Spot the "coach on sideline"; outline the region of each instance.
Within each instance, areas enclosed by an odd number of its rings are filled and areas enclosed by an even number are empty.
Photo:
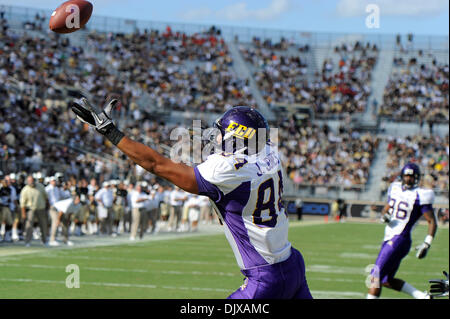
[[[41,239],[44,245],[47,246],[48,226],[48,215],[47,210],[49,207],[48,197],[44,186],[36,181],[30,174],[27,178],[27,185],[22,190],[20,194],[20,205],[22,214],[22,218],[25,222],[25,245],[29,247],[32,238],[34,217],[37,216],[41,232]]]

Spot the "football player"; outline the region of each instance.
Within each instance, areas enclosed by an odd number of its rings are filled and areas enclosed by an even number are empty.
[[[269,126],[264,117],[255,109],[245,106],[237,106],[227,111],[214,123],[219,132],[216,140],[221,146],[223,152],[210,155],[206,161],[194,168],[182,163],[177,163],[161,155],[151,148],[130,139],[113,124],[110,114],[118,100],[113,100],[101,111],[94,109],[84,97],[80,102],[74,102],[71,107],[78,118],[94,127],[133,161],[148,171],[169,181],[189,193],[203,195],[210,198],[219,217],[225,227],[225,234],[233,250],[238,264],[246,278],[244,284],[228,297],[240,299],[275,298],[312,298],[306,281],[304,260],[300,252],[294,248],[288,240],[288,216],[282,204],[283,184],[281,163],[278,152],[271,146],[267,138]],[[265,132],[264,139],[259,136],[261,131]]]
[[[428,299],[431,297],[425,292],[421,292],[403,280],[394,277],[398,269],[403,258],[409,253],[411,246],[411,233],[422,215],[428,223],[428,233],[423,243],[416,248],[417,252],[416,257],[420,259],[425,258],[434,238],[437,228],[437,224],[433,209],[434,193],[431,189],[425,189],[418,186],[420,179],[420,169],[415,163],[408,163],[402,168],[400,176],[402,181],[393,182],[388,189],[388,202],[384,208],[381,217],[382,221],[387,223],[384,239],[374,267],[372,270],[372,283],[367,296],[368,299],[375,299],[380,296],[382,287],[386,287],[398,291],[406,293],[417,299]]]

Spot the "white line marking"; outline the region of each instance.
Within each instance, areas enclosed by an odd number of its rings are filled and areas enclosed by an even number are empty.
[[[374,254],[360,253],[344,252],[339,255],[340,258],[351,258],[368,259],[372,259],[377,257]]]
[[[319,273],[340,274],[363,275],[369,275],[365,270],[366,265],[363,267],[346,267],[342,266],[322,265],[318,264],[316,265],[310,265],[306,267],[306,273],[313,272]],[[436,272],[420,271],[421,275],[432,276],[440,276],[441,274]],[[409,271],[400,271],[401,274],[410,275],[417,275],[417,272]]]
[[[122,283],[100,282],[80,282],[80,288],[84,285],[102,286],[107,287],[130,288],[164,289],[179,290],[206,291],[223,292],[232,293],[234,289],[207,288],[209,287],[195,287],[173,286],[159,286],[151,284],[134,284]],[[358,292],[336,291],[328,291],[312,290],[311,293],[314,298],[337,299],[346,299],[350,297],[357,298],[364,298],[365,294]],[[47,280],[41,280],[22,278],[0,278],[0,281],[15,282],[38,283],[42,283],[64,285],[66,284],[65,281]]]
[[[32,264],[24,265],[20,264],[0,263],[0,267],[9,267],[32,268],[53,269],[60,269],[64,270],[66,266],[54,266],[48,265]],[[150,271],[143,269],[132,269],[114,268],[92,267],[80,267],[84,270],[102,271],[121,272],[131,272],[146,273]]]
[[[139,262],[148,263],[160,263],[183,264],[206,265],[217,265],[230,266],[234,266],[237,264],[234,262],[232,263],[208,261],[181,260],[165,260],[146,258],[139,259],[133,258],[109,257],[102,257],[90,256],[71,254],[71,252],[65,252],[59,251],[58,255],[46,254],[41,255],[46,258],[64,258],[73,260],[74,259],[97,260],[114,261],[112,260],[119,261]]]
[[[339,267],[328,265],[311,265],[306,267],[306,272],[313,272],[339,274],[349,274],[362,275],[366,274],[365,269],[366,268],[360,267],[345,267],[339,266]]]
[[[136,284],[120,283],[98,282],[84,282],[80,282],[80,286],[87,285],[102,286],[115,287],[138,288],[160,289],[187,290],[202,291],[206,291],[227,292],[232,293],[234,289],[207,288],[209,287],[194,287],[172,286],[160,286],[149,284]],[[0,281],[19,282],[39,283],[60,284],[65,286],[65,281],[47,280],[41,280],[22,278],[0,278]]]
[[[314,277],[314,279],[310,281],[317,281],[336,282],[342,282],[355,283],[359,283],[364,282],[365,278],[362,280],[352,279],[334,278],[318,277]],[[408,281],[410,284],[418,286],[424,283],[425,282],[418,282]]]
[[[349,299],[349,297],[360,298],[364,298],[366,294],[358,292],[337,291],[323,291],[313,290],[311,291],[310,291],[313,297],[313,298],[322,299]]]
[[[177,271],[175,270],[163,271],[144,269],[132,269],[114,268],[92,267],[79,266],[81,271],[88,270],[94,271],[117,272],[142,273],[155,273],[169,275],[180,275],[184,276],[188,275],[195,276],[213,276],[236,277],[240,275],[238,273],[220,272],[211,272],[189,271]],[[27,265],[7,263],[0,263],[0,267],[32,268],[53,269],[58,269],[63,270],[65,266],[57,266],[34,264]],[[338,282],[359,283],[364,281],[364,276],[361,276],[361,279],[330,278],[324,277],[314,277],[314,281]],[[306,269],[307,273],[313,272],[326,273],[334,273],[328,269],[331,266],[319,265],[313,265],[312,267]],[[429,276],[439,276],[439,273],[429,273]],[[410,284],[420,285],[420,282],[410,282]],[[340,274],[344,272],[336,272]],[[363,274],[363,271],[358,273]],[[351,273],[355,273],[353,270]]]
[[[380,250],[381,246],[382,245],[363,245],[362,247],[363,249],[372,250]]]
[[[239,275],[240,274],[221,272],[204,272],[194,271],[190,272],[174,271],[161,271],[158,273],[168,274],[173,275],[171,274],[180,275],[195,275],[206,276],[204,275],[213,276],[220,276],[235,277]]]
[[[205,276],[221,276],[234,277],[240,275],[236,273],[220,272],[211,272],[189,271],[164,271],[144,269],[132,269],[114,268],[94,267],[90,267],[80,266],[80,271],[87,270],[97,271],[114,272],[125,272],[148,273],[154,273],[172,275],[182,275]],[[0,263],[0,267],[31,268],[54,269],[59,269],[64,270],[66,266],[57,266],[34,264],[28,264],[28,265],[8,263]]]
[[[170,233],[162,232],[154,236],[146,235],[142,240],[135,242],[130,242],[127,234],[114,238],[103,236],[88,235],[81,237],[71,237],[71,240],[76,244],[73,246],[67,246],[63,245],[58,247],[43,248],[41,244],[33,240],[31,248],[25,248],[22,243],[9,245],[4,247],[5,249],[0,250],[0,259],[2,256],[23,255],[35,254],[43,252],[54,251],[75,250],[79,248],[89,248],[127,245],[140,247],[146,245],[150,242],[158,241],[173,240],[188,238],[196,238],[206,236],[211,236],[223,234],[223,226],[217,225],[202,225],[199,232],[191,233]],[[322,221],[301,221],[303,222],[291,221],[289,227],[303,227],[324,224]],[[191,245],[195,246],[196,244]]]

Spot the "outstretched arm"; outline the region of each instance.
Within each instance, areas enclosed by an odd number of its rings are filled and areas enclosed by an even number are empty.
[[[107,105],[103,111],[99,112],[92,107],[87,100],[83,98],[80,104],[76,103],[72,103],[72,110],[80,120],[95,127],[97,131],[106,137],[134,162],[148,171],[156,175],[165,179],[186,191],[194,194],[198,194],[198,186],[193,168],[182,163],[177,163],[165,157],[146,145],[135,141],[127,137],[120,131],[115,126],[111,119],[110,114],[117,101],[113,100]]]
[[[182,163],[177,163],[168,158],[165,157],[146,145],[135,141],[125,136],[124,136],[116,146],[134,162],[148,171],[169,181],[184,190],[191,193],[198,194],[198,189],[194,171],[195,170],[191,167]]]
[[[437,230],[437,224],[435,216],[433,210],[427,210],[423,215],[427,221],[428,223],[428,233],[423,243],[420,245],[416,247],[417,253],[416,252],[416,257],[420,259],[425,258],[433,240]]]

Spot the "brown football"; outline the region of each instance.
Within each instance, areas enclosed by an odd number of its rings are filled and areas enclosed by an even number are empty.
[[[81,29],[89,20],[91,16],[93,10],[93,6],[90,2],[83,0],[69,0],[60,5],[52,14],[49,24],[49,28],[53,31],[57,33],[71,33]]]

